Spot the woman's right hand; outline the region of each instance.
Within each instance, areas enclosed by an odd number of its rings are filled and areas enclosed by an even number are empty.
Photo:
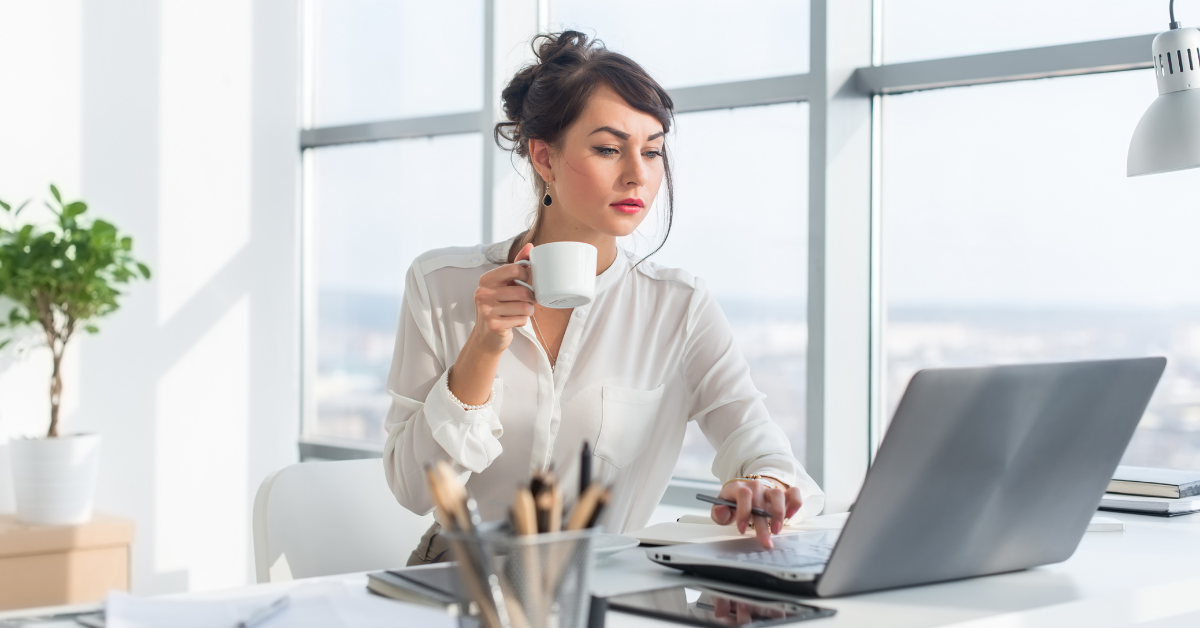
[[[515,278],[529,282],[529,268],[514,263],[501,266],[482,275],[474,295],[476,324],[448,375],[448,386],[452,394],[463,403],[473,405],[484,404],[489,399],[501,356],[512,340],[513,328],[523,326],[534,313],[534,297],[530,289],[511,283]],[[516,256],[516,260],[528,259],[532,244],[527,244]]]
[[[500,355],[511,343],[514,328],[526,325],[530,316],[534,314],[535,297],[532,291],[525,287],[512,283],[515,278],[531,284],[529,267],[513,263],[504,265],[483,274],[480,278],[474,297],[476,316],[476,324],[471,334],[470,342],[479,350],[487,354]],[[533,244],[525,244],[514,260],[527,260]]]

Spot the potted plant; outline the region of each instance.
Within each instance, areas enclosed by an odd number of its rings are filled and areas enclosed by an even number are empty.
[[[62,393],[62,359],[67,345],[80,330],[93,334],[99,330],[90,322],[118,309],[119,286],[139,277],[149,279],[151,270],[131,257],[132,239],[119,234],[114,225],[98,219],[86,223],[81,219],[88,206],[82,201],[64,203],[56,186],[49,186],[55,204],[45,203],[58,219],[48,228],[17,221],[28,200],[15,209],[0,200],[7,224],[0,224],[0,296],[12,302],[6,317],[0,311],[0,328],[39,327],[41,343],[53,354],[50,381],[50,421],[46,438],[20,438],[10,441],[11,464],[19,521],[40,524],[75,524],[90,520],[98,465],[100,437],[96,434],[60,434],[59,416]],[[13,339],[0,340],[1,349]]]

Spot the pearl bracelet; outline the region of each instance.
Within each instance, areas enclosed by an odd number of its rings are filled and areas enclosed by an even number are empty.
[[[457,398],[449,388],[448,379],[447,377],[446,389],[449,396],[452,401],[467,411],[481,410],[489,407],[492,405],[495,395],[495,388],[493,384],[488,400],[484,404],[474,405],[466,404]]]

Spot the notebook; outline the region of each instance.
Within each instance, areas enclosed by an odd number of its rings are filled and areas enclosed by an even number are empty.
[[[444,610],[457,603],[454,592],[457,585],[457,579],[453,563],[443,563],[426,567],[378,572],[368,574],[368,590],[379,595],[401,601],[424,605]]]
[[[735,525],[718,526],[707,516],[685,515],[674,522],[660,523],[635,532],[628,532],[627,536],[636,537],[643,545],[662,546],[689,543],[700,543],[738,539],[755,535],[751,529],[744,535],[739,533]],[[841,529],[849,513],[840,513],[832,515],[822,515],[784,527],[783,534],[808,531]]]
[[[1184,498],[1200,495],[1200,472],[1132,466],[1119,466],[1108,486],[1108,493],[1171,498]]]
[[[1160,516],[1174,516],[1200,512],[1200,497],[1193,497],[1177,499],[1173,498],[1153,497],[1105,493],[1100,503],[1099,510],[1106,510]]]

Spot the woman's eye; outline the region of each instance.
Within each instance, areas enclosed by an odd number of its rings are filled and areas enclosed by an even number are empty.
[[[609,147],[594,147],[595,150],[600,154],[604,156],[609,156],[614,155],[618,152],[617,149]]]
[[[653,158],[657,158],[662,156],[662,150],[651,150],[644,153],[646,157],[653,159]]]

